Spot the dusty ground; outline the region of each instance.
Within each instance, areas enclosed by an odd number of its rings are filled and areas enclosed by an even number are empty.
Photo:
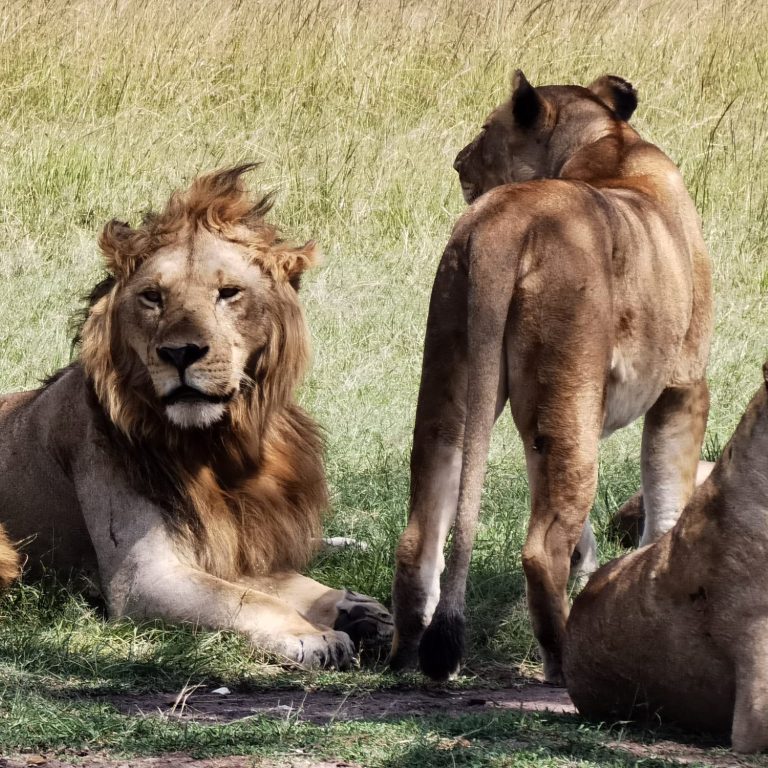
[[[298,719],[323,725],[338,719],[393,719],[416,716],[464,714],[486,709],[512,709],[528,712],[574,713],[575,709],[565,690],[532,683],[498,690],[472,689],[458,691],[434,690],[401,690],[343,694],[295,691],[217,694],[202,688],[163,694],[104,696],[121,712],[134,716],[163,717],[208,723],[227,723],[256,715]],[[242,756],[196,760],[184,754],[171,754],[160,757],[117,759],[94,753],[71,755],[23,755],[0,759],[0,768],[69,768],[76,765],[85,768],[169,768],[177,766],[195,768],[236,768],[251,766],[262,768],[361,768],[355,764],[343,761],[313,762],[309,756],[299,755],[274,761]],[[608,744],[619,753],[629,754],[637,759],[655,757],[674,760],[683,765],[694,763],[724,768],[747,765],[747,761],[735,755],[713,753],[709,750],[689,744],[665,740],[646,745],[629,736]]]
[[[0,768],[74,768],[81,768],[252,768],[362,768],[356,764],[340,761],[315,762],[310,759],[299,757],[279,762],[244,756],[236,756],[195,760],[189,756],[177,753],[171,753],[162,757],[134,758],[119,760],[109,760],[97,755],[80,757],[76,764],[53,758],[48,759],[43,755],[23,755],[15,759],[0,758]]]
[[[477,689],[457,691],[435,690],[398,690],[357,693],[347,695],[322,692],[289,691],[220,695],[204,691],[183,692],[179,694],[129,695],[108,698],[124,714],[166,715],[204,722],[228,722],[255,715],[268,715],[281,718],[292,717],[317,724],[324,724],[336,720],[397,718],[438,714],[465,713],[483,708],[517,709],[531,712],[550,711],[556,713],[576,712],[565,690],[542,685],[529,685],[498,690]]]

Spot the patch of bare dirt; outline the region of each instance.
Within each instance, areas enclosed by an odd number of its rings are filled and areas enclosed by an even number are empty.
[[[460,715],[484,710],[505,709],[529,712],[576,713],[565,690],[533,682],[495,690],[485,689],[451,690],[392,690],[338,694],[323,692],[285,691],[217,694],[203,688],[188,689],[178,694],[123,695],[99,697],[126,715],[160,717],[207,723],[227,723],[255,716],[265,716],[324,724],[339,720],[370,720],[435,715]],[[0,768],[171,768],[360,768],[358,764],[341,761],[314,761],[306,754],[267,760],[246,756],[205,759],[195,759],[183,754],[120,760],[94,752],[69,759],[68,755],[26,755],[0,760]],[[664,740],[646,744],[633,739],[631,733],[621,739],[607,742],[606,747],[621,755],[637,759],[662,758],[684,765],[702,764],[716,768],[738,768],[755,765],[754,761],[723,750],[714,750],[688,743]],[[521,742],[520,748],[530,746]]]
[[[609,742],[608,746],[627,753],[639,759],[657,758],[674,761],[682,765],[703,765],[713,768],[739,768],[743,766],[755,766],[754,758],[743,757],[735,753],[715,752],[713,750],[689,744],[666,740],[660,740],[650,744],[643,744],[628,739],[615,742]]]
[[[574,713],[575,709],[564,689],[541,685],[529,685],[499,690],[395,690],[345,694],[322,692],[287,691],[223,695],[200,691],[177,694],[129,695],[107,697],[108,701],[124,714],[162,715],[202,722],[228,722],[256,715],[264,715],[279,718],[293,718],[317,724],[326,724],[335,720],[385,719],[436,714],[462,714],[484,708],[512,709],[527,712]]]
[[[44,755],[24,755],[11,759],[0,758],[0,768],[363,768],[357,764],[344,761],[314,761],[305,757],[289,758],[279,761],[267,760],[246,756],[237,756],[202,759],[194,759],[187,755],[176,753],[171,753],[160,757],[132,758],[121,760],[98,755],[79,757],[76,764]]]

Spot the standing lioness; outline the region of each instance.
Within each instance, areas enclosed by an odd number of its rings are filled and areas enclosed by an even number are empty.
[[[431,298],[411,463],[411,503],[409,524],[399,543],[394,591],[396,633],[393,666],[409,665],[419,649],[422,670],[439,679],[456,671],[462,655],[465,584],[475,530],[492,425],[508,400],[524,445],[532,497],[532,512],[523,557],[531,616],[549,681],[562,683],[561,646],[568,609],[566,589],[572,557],[594,568],[593,537],[585,524],[596,491],[598,439],[646,414],[642,450],[642,480],[647,516],[644,538],[649,543],[671,528],[691,493],[708,410],[708,392],[704,377],[712,326],[710,265],[695,209],[674,163],[626,123],[637,103],[633,86],[618,77],[604,76],[587,88],[571,86],[532,87],[518,71],[510,99],[491,114],[479,135],[457,156],[455,164],[469,208],[456,225],[440,263]],[[444,541],[455,518],[453,548],[441,593]]]
[[[611,721],[633,717],[661,719],[699,730],[731,730],[734,750],[750,752],[768,749],[768,467],[768,362],[763,369],[764,381],[711,474],[693,496],[676,526],[655,544],[612,562],[597,571],[575,602],[568,624],[565,651],[565,671],[569,691],[580,713]]]

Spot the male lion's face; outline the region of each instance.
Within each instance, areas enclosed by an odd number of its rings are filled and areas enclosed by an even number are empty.
[[[161,248],[147,258],[130,278],[119,297],[118,322],[127,344],[145,367],[155,394],[170,421],[181,428],[200,428],[211,425],[223,417],[229,405],[250,384],[253,358],[267,341],[268,323],[264,308],[270,296],[270,279],[248,258],[245,247],[218,236],[200,226],[192,232],[182,232],[175,243]]]
[[[512,93],[509,99],[490,114],[478,135],[458,153],[453,166],[459,174],[464,199],[469,203],[494,187],[505,184],[560,176],[569,159],[580,149],[615,131],[618,121],[629,119],[637,103],[635,91],[627,81],[614,76],[604,76],[586,88],[578,86],[546,86],[534,88],[518,70],[514,75]]]

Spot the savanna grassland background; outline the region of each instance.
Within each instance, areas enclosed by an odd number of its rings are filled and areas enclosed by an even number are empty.
[[[440,252],[463,203],[451,162],[494,106],[506,97],[512,70],[521,66],[532,83],[586,83],[606,72],[630,78],[641,94],[634,125],[678,162],[701,214],[715,266],[717,325],[710,367],[712,406],[705,453],[716,456],[760,380],[760,365],[767,356],[765,291],[768,286],[768,5],[752,0],[380,0],[190,1],[6,0],[0,7],[0,392],[30,387],[70,359],[70,318],[101,271],[95,240],[102,223],[115,216],[133,221],[198,173],[245,160],[263,161],[253,185],[278,190],[274,218],[297,239],[317,238],[326,262],[306,280],[302,292],[314,341],[314,365],[300,398],[328,433],[327,463],[334,504],[327,531],[366,540],[369,551],[325,555],[313,567],[316,576],[388,599],[396,539],[407,518],[407,465],[429,291]],[[310,725],[293,718],[210,726],[120,715],[94,693],[164,690],[217,682],[248,688],[304,686],[355,692],[422,683],[416,676],[398,681],[381,667],[349,675],[280,672],[232,636],[132,624],[105,624],[101,612],[63,584],[18,586],[0,601],[0,752],[99,749],[118,754],[156,754],[176,750],[197,754],[251,753],[282,759],[298,750],[376,765],[631,765],[632,756],[603,746],[613,732],[580,725],[574,718],[507,714]],[[469,684],[489,684],[538,668],[525,608],[520,562],[528,499],[520,448],[509,417],[503,417],[495,435],[469,594],[471,637]],[[593,516],[604,560],[621,552],[606,530],[608,517],[638,485],[638,424],[613,437],[602,447],[600,488]],[[435,743],[470,734],[458,749],[434,750]],[[658,734],[647,730],[634,737],[652,741]]]

